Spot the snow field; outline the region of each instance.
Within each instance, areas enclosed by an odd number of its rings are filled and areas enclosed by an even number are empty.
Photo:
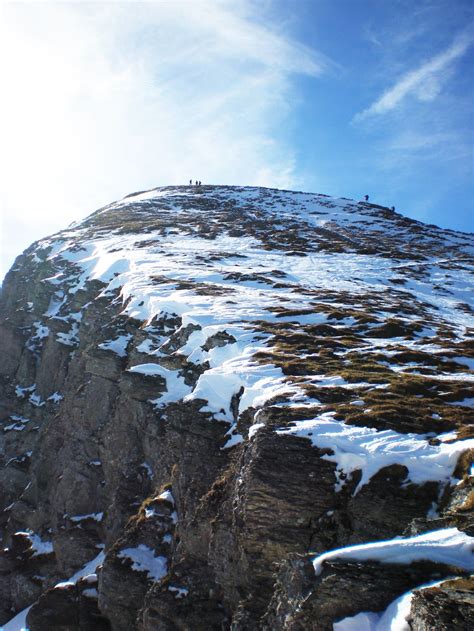
[[[160,364],[161,351],[142,341],[140,351],[153,355],[157,362],[129,366],[129,372],[162,377],[167,390],[151,402],[158,408],[180,400],[201,400],[205,402],[202,409],[213,414],[214,418],[234,424],[234,415],[252,407],[257,409],[273,397],[282,395],[288,398],[304,392],[285,378],[280,368],[255,362],[252,355],[271,344],[271,337],[254,333],[253,323],[260,320],[304,325],[327,323],[328,315],[322,312],[279,317],[271,310],[282,305],[292,310],[308,307],[308,290],[350,291],[352,295],[393,290],[390,279],[403,277],[407,269],[424,269],[422,280],[410,277],[403,287],[404,294],[410,294],[438,319],[444,318],[459,328],[473,318],[458,308],[459,300],[467,301],[469,282],[468,270],[446,267],[450,259],[437,257],[416,263],[399,262],[390,258],[352,252],[310,252],[303,257],[264,248],[257,238],[248,236],[232,237],[224,230],[213,239],[182,233],[111,234],[93,239],[82,239],[82,248],[71,248],[84,231],[79,224],[60,241],[53,242],[49,260],[60,263],[65,260],[78,270],[75,277],[69,277],[69,293],[77,293],[90,279],[104,282],[103,295],[119,290],[123,303],[123,314],[148,324],[158,317],[180,317],[183,328],[191,324],[197,327],[178,351],[192,364],[210,364],[192,389],[179,371],[169,370]],[[309,437],[317,447],[334,447],[334,456],[325,457],[337,463],[339,471],[347,475],[362,468],[362,478],[357,491],[383,466],[398,463],[408,466],[410,482],[421,483],[429,479],[448,481],[460,452],[472,446],[472,441],[431,447],[426,437],[350,427],[326,416],[300,423],[279,433]],[[308,227],[334,226],[349,229],[377,220],[393,238],[399,228],[380,218],[370,205],[319,195],[250,189],[223,189],[213,192],[215,198],[234,202],[236,209],[255,204],[274,222],[300,222],[302,233]],[[192,200],[207,194],[168,188],[142,192],[110,205],[102,213],[133,204],[138,212],[156,212],[153,203],[166,202],[169,208],[158,212],[179,215],[185,199],[187,212],[192,212]],[[101,344],[100,348],[126,358],[129,335],[120,335]],[[434,242],[464,246],[468,242],[460,235],[451,235],[432,229],[430,236]],[[321,386],[361,387],[333,376],[311,376],[311,382]],[[226,333],[236,341],[204,351],[206,341],[219,333]],[[430,349],[422,339],[435,333],[429,326],[419,341],[398,339],[408,348]],[[282,273],[289,287],[274,288],[274,269]],[[209,288],[207,292],[196,292],[179,284],[191,281]],[[61,343],[75,343],[77,332],[74,324],[70,334],[62,334]],[[395,342],[368,338],[368,347],[379,348]],[[439,379],[471,380],[471,375],[438,375]],[[231,431],[227,447],[237,444],[244,438]],[[442,294],[432,287],[442,282],[450,291]],[[351,326],[351,321],[331,323],[336,326]],[[238,400],[237,410],[230,404],[236,396]],[[258,272],[258,280],[249,279]]]

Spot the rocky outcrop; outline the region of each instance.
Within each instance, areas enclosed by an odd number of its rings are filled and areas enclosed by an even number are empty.
[[[28,624],[31,631],[48,629],[52,631],[110,631],[111,627],[109,622],[100,612],[97,605],[97,580],[92,580],[88,577],[78,581],[77,584],[71,584],[56,588],[52,588],[43,593],[28,615]]]
[[[410,619],[410,625],[413,631],[429,631],[435,628],[441,631],[467,631],[473,628],[474,622],[474,608],[473,579],[459,579],[447,581],[438,586],[415,591],[411,604]]]
[[[34,245],[19,257],[6,278],[1,295],[0,339],[3,355],[0,365],[0,625],[30,605],[27,621],[31,630],[174,630],[331,629],[334,622],[363,611],[380,612],[405,591],[454,574],[462,577],[464,587],[415,591],[411,625],[431,625],[435,610],[455,608],[462,621],[470,597],[469,568],[455,568],[425,559],[403,566],[389,562],[332,560],[317,577],[310,559],[334,549],[455,527],[473,537],[472,437],[469,365],[473,358],[469,313],[461,297],[469,269],[470,237],[422,225],[376,206],[320,196],[263,189],[170,187],[132,196],[98,211],[81,223]]]
[[[320,576],[315,579],[313,566],[306,557],[296,557],[289,560],[281,570],[275,588],[274,595],[263,622],[262,628],[295,631],[302,629],[312,629],[316,631],[332,631],[333,622],[352,617],[361,612],[383,612],[396,598],[418,586],[423,581],[437,579],[440,575],[448,576],[453,569],[430,563],[414,563],[410,565],[385,564],[365,562],[328,562]],[[425,629],[437,628],[435,623]],[[432,618],[433,624],[437,619],[435,613]]]

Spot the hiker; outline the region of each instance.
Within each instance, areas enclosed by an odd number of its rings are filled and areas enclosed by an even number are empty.
[[[192,179],[189,180],[189,185],[192,185]]]
[[[393,205],[391,208],[392,213],[393,212],[395,212],[395,208]]]
[[[364,196],[365,202],[368,202],[369,198],[369,195],[365,194],[367,195]]]
[[[198,182],[196,179],[195,184],[197,186],[198,186]]]
[[[199,186],[201,186],[201,181],[198,182]]]

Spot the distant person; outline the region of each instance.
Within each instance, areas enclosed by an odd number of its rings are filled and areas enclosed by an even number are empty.
[[[198,186],[198,182],[196,179],[195,184],[197,186]]]
[[[393,212],[395,212],[395,208],[393,205],[391,208],[392,213]]]
[[[198,183],[200,187],[202,183],[202,182],[200,180]]]
[[[189,185],[192,185],[192,179],[189,180]]]
[[[369,199],[369,195],[365,195],[364,198],[367,203]]]

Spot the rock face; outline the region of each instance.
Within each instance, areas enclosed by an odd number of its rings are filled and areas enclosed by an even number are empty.
[[[410,623],[413,631],[428,631],[434,628],[444,631],[449,631],[453,630],[466,631],[474,627],[474,584],[472,579],[458,579],[444,582],[440,586],[416,591],[413,597],[410,615]]]
[[[364,615],[374,622],[397,597],[415,588],[408,619],[413,630],[472,628],[471,538],[474,534],[472,390],[473,365],[472,236],[421,224],[373,204],[263,188],[209,187],[165,187],[135,194],[101,209],[82,222],[31,246],[8,273],[0,297],[0,511],[0,625],[30,606],[26,622],[31,631],[229,630],[329,630],[341,619]],[[408,538],[405,559],[371,557],[367,546],[402,536]],[[318,575],[311,560],[343,546],[356,546],[355,557],[327,559]],[[420,558],[410,553],[421,546],[415,537],[431,537]],[[435,587],[415,589],[452,576],[460,577]]]

